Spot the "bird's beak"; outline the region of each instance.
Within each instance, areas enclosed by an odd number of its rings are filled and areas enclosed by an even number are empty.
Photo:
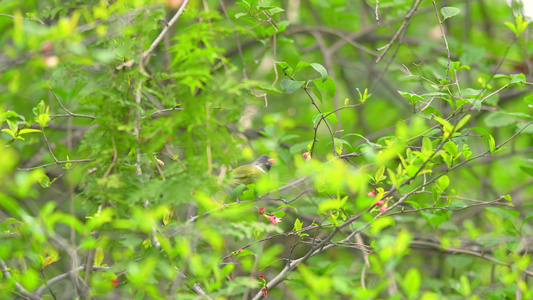
[[[275,164],[275,160],[274,159],[270,159],[268,162],[272,164]]]

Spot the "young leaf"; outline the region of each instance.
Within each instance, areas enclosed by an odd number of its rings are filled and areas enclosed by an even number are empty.
[[[324,82],[328,79],[328,75],[327,71],[321,64],[317,63],[311,63],[311,66],[320,74],[322,78],[322,82]]]
[[[330,113],[332,114],[327,115],[326,119],[327,119],[331,122],[335,124],[337,124],[338,121],[337,120],[336,114],[334,113]]]
[[[458,150],[457,146],[454,142],[450,140],[443,146],[443,149],[447,151],[452,157],[457,157],[458,153]]]
[[[437,181],[437,183],[441,191],[445,191],[446,189],[449,185],[450,181],[447,175],[442,175]]]
[[[273,93],[277,94],[281,94],[283,93],[276,88],[268,84],[261,84],[255,87],[257,88],[257,89],[265,91],[268,94]]]
[[[303,222],[302,222],[297,218],[294,223],[293,230],[293,231],[297,231],[301,230],[303,226]]]
[[[294,93],[295,92],[302,87],[305,82],[303,81],[295,81],[288,79],[283,79],[280,84],[281,88],[285,93],[290,94]]]
[[[463,118],[456,124],[455,129],[457,131],[465,125],[469,120],[471,116],[472,115],[467,115]]]
[[[94,262],[95,265],[100,266],[103,261],[104,257],[104,253],[102,247],[97,247],[95,251],[95,255]]]
[[[291,67],[285,62],[281,62],[277,61],[275,63],[282,68],[282,69],[284,73],[292,76],[293,75],[293,71]]]
[[[484,140],[485,139],[487,141],[489,150],[491,153],[492,154],[494,153],[495,145],[495,141],[494,139],[486,129],[481,127],[473,127],[468,129],[473,130],[481,134]]]
[[[516,118],[507,114],[506,114],[499,112],[494,112],[496,113],[491,113],[485,118],[485,122],[488,127],[503,127],[511,125],[516,123]]]
[[[315,129],[321,119],[323,115],[324,114],[319,113],[320,114],[316,114],[314,117],[313,115],[313,125]]]
[[[328,76],[327,80],[325,81],[318,79],[313,80],[313,82],[317,88],[325,92],[332,97],[335,96],[336,92],[336,85],[334,81],[331,77]]]
[[[441,10],[441,14],[442,14],[444,18],[442,21],[443,21],[454,16],[459,14],[460,13],[460,9],[455,7],[443,7]]]
[[[319,91],[317,87],[310,87],[310,88],[318,99],[319,99],[322,104],[323,98],[321,92]]]
[[[295,69],[295,73],[299,71],[305,67],[310,66],[311,66],[311,64],[307,62],[303,61],[299,61]]]
[[[341,155],[342,154],[343,146],[342,142],[337,138],[334,138],[335,148],[336,153],[339,155]]]
[[[30,133],[40,133],[41,131],[42,130],[34,129],[22,129],[19,131],[19,135]]]
[[[522,166],[520,166],[520,169],[527,174],[532,177],[533,177],[533,168]]]
[[[421,275],[418,269],[414,268],[410,268],[407,272],[403,280],[403,286],[402,286],[406,292],[408,299],[415,299],[417,298],[419,293],[422,280]]]

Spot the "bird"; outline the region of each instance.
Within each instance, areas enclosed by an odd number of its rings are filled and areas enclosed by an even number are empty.
[[[255,160],[250,164],[247,164],[237,167],[229,172],[230,180],[228,184],[232,189],[242,184],[247,185],[254,183],[264,174],[268,173],[272,165],[275,164],[275,160],[271,158],[267,155],[261,155]]]

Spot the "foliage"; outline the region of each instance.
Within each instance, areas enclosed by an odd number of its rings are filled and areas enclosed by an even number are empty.
[[[0,2],[0,144],[0,299],[88,298],[161,299],[260,299],[264,297],[304,299],[463,299],[533,299],[531,259],[532,179],[532,44],[527,41],[531,29],[520,7],[514,10],[502,2],[450,2],[445,7],[435,1],[314,1],[204,1],[19,1],[9,0]],[[251,161],[265,153],[278,160],[268,174],[249,186],[240,185],[231,192],[225,184],[232,168]]]

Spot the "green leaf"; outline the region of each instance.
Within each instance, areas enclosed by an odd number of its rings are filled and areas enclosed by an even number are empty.
[[[485,122],[488,127],[503,127],[511,125],[516,123],[516,118],[507,114],[499,112],[494,112],[496,113],[491,113],[485,118]]]
[[[44,175],[40,180],[40,184],[43,188],[47,188],[51,186],[51,182],[48,176]]]
[[[321,92],[319,91],[317,87],[310,87],[310,88],[318,99],[319,99],[322,104],[323,98]]]
[[[280,66],[285,74],[287,74],[291,76],[293,75],[293,71],[291,67],[285,62],[283,62],[275,61],[276,65]]]
[[[8,120],[5,121],[7,122],[9,127],[12,132],[16,133],[18,132],[18,128],[19,128],[17,124],[17,123],[14,122],[8,119]]]
[[[529,95],[525,97],[524,96],[524,101],[529,104],[533,104],[533,95]]]
[[[387,173],[393,185],[397,187],[400,187],[400,182],[398,181],[398,177],[397,177],[395,172],[393,170],[389,169],[386,170],[388,171]],[[399,175],[401,175],[400,173]]]
[[[404,97],[408,99],[410,105],[415,105],[420,101],[424,100],[424,97],[413,93],[404,92],[402,91],[398,91],[399,94]]]
[[[294,93],[295,92],[302,87],[305,82],[303,81],[296,81],[288,79],[283,79],[280,84],[281,88],[285,93],[290,94]]]
[[[407,271],[403,281],[403,286],[402,286],[406,292],[408,298],[411,299],[416,299],[418,296],[421,284],[422,279],[421,278],[420,272],[416,268],[412,268]]]
[[[461,130],[459,129],[462,128],[469,120],[471,116],[472,115],[467,115],[461,119],[456,125],[455,127],[455,131]]]
[[[296,67],[295,68],[295,73],[299,71],[305,67],[311,66],[311,64],[307,62],[303,61],[299,61]]]
[[[458,149],[456,144],[452,141],[448,141],[443,147],[443,149],[447,151],[452,157],[457,157],[458,153]]]
[[[527,80],[524,74],[520,73],[521,74],[511,74],[511,79],[509,83],[509,84],[520,83],[526,82]]]
[[[302,222],[297,218],[294,223],[293,230],[294,231],[298,231],[302,229],[303,227],[303,222]]]
[[[495,79],[504,78],[508,78],[510,79],[511,77],[509,75],[505,74],[497,74],[492,77]]]
[[[384,179],[385,166],[383,164],[376,172],[375,176],[374,177],[375,183],[379,183],[380,181]]]
[[[343,150],[343,145],[341,141],[337,138],[334,138],[335,148],[336,153],[339,155],[341,155]]]
[[[467,98],[480,98],[482,95],[483,90],[468,88],[466,88],[463,92],[463,96],[465,96]]]
[[[102,247],[97,247],[95,250],[95,254],[94,263],[95,265],[100,266],[103,261],[104,257],[104,253]]]
[[[303,143],[298,143],[291,146],[289,150],[289,153],[292,155],[302,152],[303,150],[307,148],[307,146],[311,143],[307,142],[301,142]]]
[[[282,94],[282,91],[281,91],[274,87],[268,84],[263,84],[256,86],[257,89],[262,90],[266,92],[267,92],[267,94],[273,93],[274,94]]]
[[[422,152],[426,155],[428,155],[433,152],[433,146],[431,140],[426,136],[425,136],[422,141]]]
[[[315,115],[314,114],[312,121],[313,119],[313,127],[316,128],[321,119],[323,115],[324,114],[320,113]]]
[[[327,211],[340,209],[342,207],[340,201],[337,200],[339,199],[329,199],[327,200],[321,201],[318,208],[319,213],[321,214]]]
[[[328,75],[327,71],[321,64],[317,63],[311,63],[311,66],[320,74],[322,78],[322,82],[324,82],[328,79]]]
[[[504,22],[505,25],[511,29],[514,34],[515,32],[515,37],[519,36],[518,35],[516,28],[514,24],[510,22]]]
[[[469,128],[469,130],[473,130],[481,134],[483,139],[487,141],[489,150],[490,151],[492,155],[493,154],[495,147],[495,141],[494,139],[486,129],[481,127],[471,127],[473,128]]]
[[[285,10],[279,7],[275,7],[271,9],[270,8],[269,13],[271,16],[281,12],[285,11]]]
[[[11,129],[6,128],[4,129],[3,129],[0,131],[8,133],[14,140],[16,137],[15,131],[14,133]]]
[[[443,160],[449,168],[452,166],[453,158],[450,154],[441,151],[440,154]]]
[[[328,114],[327,115],[326,119],[335,124],[337,124],[337,117],[335,113],[330,113],[330,114],[325,113],[325,115]]]
[[[328,78],[328,74],[326,70],[321,64],[315,63],[308,63],[304,61],[299,61],[295,69],[295,73],[299,71],[305,67],[311,67],[317,71],[321,76],[322,80],[322,82],[325,82],[327,79]]]
[[[425,109],[424,108],[423,113],[431,114],[437,116],[437,117],[441,117],[443,116],[441,112],[437,109],[431,106],[429,106]]]
[[[300,135],[292,134],[287,134],[283,135],[279,140],[279,143],[283,143],[295,138],[298,138],[299,136]]]
[[[500,207],[485,207],[485,210],[487,210],[493,213],[502,217],[506,220],[512,221],[516,219],[516,218],[520,216],[520,213],[521,212],[510,209],[508,209]]]
[[[444,136],[446,139],[449,135],[450,136],[454,129],[454,126],[446,120],[442,118],[438,117],[435,117],[433,118],[443,126]]]
[[[533,177],[533,168],[522,166],[520,166],[520,169],[527,174],[532,177]]]
[[[238,13],[234,15],[235,20],[236,19],[240,19],[239,18],[244,16],[248,16],[248,13]]]
[[[437,181],[437,183],[441,191],[445,191],[446,189],[449,185],[450,181],[447,175],[442,175]]]
[[[41,133],[41,130],[35,129],[22,129],[19,131],[19,135],[25,134],[28,133]]]
[[[336,92],[336,85],[334,81],[329,75],[326,81],[322,81],[321,79],[317,79],[313,80],[313,82],[317,88],[325,92],[332,97],[335,96]]]
[[[458,8],[454,7],[444,7],[442,8],[441,9],[441,14],[442,14],[444,18],[442,21],[457,15],[462,11]]]
[[[431,212],[427,211],[420,211],[419,214],[423,216],[428,222],[431,225],[435,228],[438,228],[440,224],[450,219],[451,211],[447,211],[440,210]]]
[[[515,37],[518,38],[523,31],[527,28],[528,22],[525,20],[523,18],[520,14],[518,14],[515,19],[515,24],[513,24],[509,22],[505,22],[505,25],[509,27],[515,34]]]
[[[467,276],[463,274],[461,274],[460,279],[461,290],[461,294],[466,297],[470,295],[471,293],[471,288],[470,283]]]
[[[388,226],[394,226],[395,222],[393,218],[388,216],[382,217],[384,216],[382,216],[371,223],[370,233],[374,235],[380,232],[384,228]]]

